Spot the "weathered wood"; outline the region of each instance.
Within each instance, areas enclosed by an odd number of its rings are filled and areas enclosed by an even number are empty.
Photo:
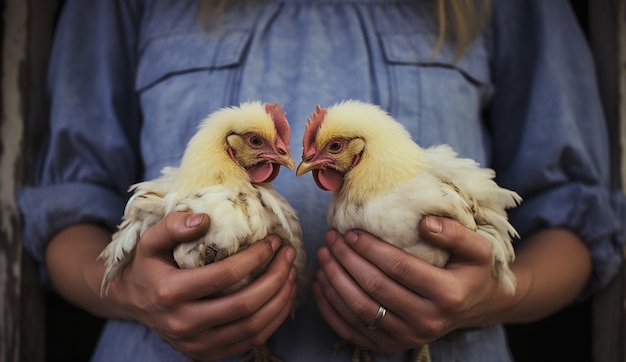
[[[589,0],[590,11],[591,45],[596,59],[599,84],[610,133],[610,145],[614,175],[612,182],[615,187],[626,191],[626,4],[626,0]],[[622,267],[622,271],[614,282],[605,290],[593,299],[593,333],[592,348],[594,361],[619,362],[626,362],[626,322],[625,318],[626,288],[626,267]]]
[[[21,340],[20,317],[22,313],[21,299],[22,267],[22,250],[20,242],[18,213],[13,196],[17,181],[16,168],[20,158],[25,120],[23,95],[20,77],[23,71],[26,58],[27,16],[27,2],[5,1],[3,39],[2,84],[2,113],[0,119],[0,258],[0,347],[1,359],[5,361],[20,361]]]
[[[0,361],[45,361],[44,335],[45,329],[43,298],[37,279],[37,273],[33,263],[23,251],[21,242],[22,230],[20,215],[14,199],[14,191],[30,179],[35,157],[35,151],[43,133],[43,121],[46,111],[44,91],[45,71],[53,29],[59,2],[42,0],[5,0],[0,2],[3,7],[2,28],[2,68],[0,92],[0,300]]]
[[[621,190],[626,192],[626,0],[618,0],[617,22],[618,22],[617,30],[618,32],[617,37],[619,84],[619,90],[618,94],[619,104],[619,128],[621,152]],[[618,316],[617,349],[616,353],[619,357],[619,361],[626,361],[626,276],[626,265],[624,265],[618,282],[619,288],[619,294],[615,295],[616,300],[620,302],[615,311]],[[626,256],[626,246],[622,253]]]

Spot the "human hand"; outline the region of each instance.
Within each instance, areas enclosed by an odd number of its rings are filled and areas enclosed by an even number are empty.
[[[127,318],[136,320],[148,326],[179,351],[192,359],[217,360],[245,352],[265,342],[291,312],[295,291],[295,269],[292,264],[296,251],[289,247],[280,247],[280,240],[273,236],[258,242],[247,249],[223,260],[196,269],[179,269],[173,260],[172,250],[179,243],[194,240],[206,232],[209,226],[209,217],[203,214],[172,213],[144,233],[138,244],[133,260],[125,269],[120,279],[111,283],[106,298],[123,307]],[[251,284],[236,293],[221,297],[211,298],[214,294],[231,285],[273,258],[264,274]]]
[[[418,347],[460,328],[481,325],[482,316],[493,309],[493,303],[502,292],[491,272],[491,247],[489,241],[452,220],[438,217],[426,217],[420,223],[420,233],[429,243],[447,250],[451,253],[451,258],[444,268],[435,267],[413,256],[362,231],[346,233],[345,237],[332,230],[326,236],[327,245],[317,252],[321,267],[313,287],[313,293],[319,309],[324,318],[341,337],[363,347],[385,355],[398,353]],[[387,312],[378,329],[370,330],[365,326],[374,320],[380,305],[387,307]]]

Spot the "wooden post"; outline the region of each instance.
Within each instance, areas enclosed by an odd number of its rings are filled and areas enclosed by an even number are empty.
[[[17,169],[20,159],[25,121],[24,102],[20,77],[26,59],[27,15],[27,2],[7,1],[5,5],[2,48],[3,48],[1,93],[2,103],[0,123],[0,179],[1,183],[0,196],[0,352],[4,361],[20,361],[21,337],[22,294],[21,289],[23,277],[22,272],[22,249],[20,243],[18,214],[13,196],[18,180]]]
[[[45,73],[52,33],[59,2],[42,0],[0,0],[3,13],[1,24],[2,65],[0,95],[0,304],[0,362],[34,361],[45,361],[45,337],[44,303],[42,293],[37,281],[36,270],[32,261],[23,251],[21,218],[14,199],[15,190],[30,180],[37,147],[45,128],[43,122],[46,111],[44,91]]]
[[[626,0],[596,0],[588,2],[590,9],[591,44],[596,60],[599,82],[609,129],[614,177],[612,181],[615,188],[626,190]],[[594,361],[611,362],[626,362],[626,321],[625,317],[626,295],[626,266],[622,266],[622,270],[614,282],[605,290],[593,299],[593,332],[592,351]]]

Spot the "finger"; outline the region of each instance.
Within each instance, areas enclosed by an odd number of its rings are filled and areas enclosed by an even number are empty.
[[[269,261],[280,246],[280,240],[275,236],[269,236],[246,249],[222,260],[198,268],[186,269],[178,269],[167,275],[167,282],[162,283],[162,286],[169,289],[164,291],[167,295],[176,296],[176,300],[182,301],[198,299],[213,295],[238,282]]]
[[[138,248],[138,253],[140,248],[147,255],[153,255],[162,256],[165,252],[170,255],[175,246],[183,242],[187,242],[195,240],[205,234],[209,227],[210,221],[208,215],[201,213],[192,213],[174,212],[167,215],[160,221],[156,224],[148,229],[141,238]]]
[[[420,235],[428,242],[435,246],[448,250],[451,254],[451,258],[456,261],[460,261],[467,260],[477,262],[482,262],[491,259],[491,244],[483,237],[478,234],[473,232],[454,220],[448,218],[432,216],[425,216],[420,223]]]
[[[295,256],[295,250],[290,247],[285,247],[280,249],[275,258],[264,273],[256,280],[236,293],[213,299],[201,300],[188,307],[187,316],[190,318],[189,323],[203,324],[209,323],[214,326],[225,324],[247,317],[255,313],[280,291],[282,287],[286,286],[291,287],[296,281],[288,279],[293,268],[292,262]],[[198,316],[207,316],[204,318],[198,318]]]
[[[271,317],[262,325],[266,326],[262,330],[246,339],[230,344],[225,344],[216,359],[220,360],[249,351],[258,346],[266,342],[269,338],[280,326],[291,312],[292,304],[284,305],[280,305],[277,302],[278,308],[278,314]],[[232,330],[220,330],[218,334],[220,336],[225,336],[229,335],[238,336],[240,329],[238,328],[232,328]],[[291,292],[292,294],[296,292],[295,285]]]
[[[365,260],[358,261],[359,267],[364,271],[358,272],[359,276],[353,277],[339,264],[334,259],[327,248],[322,247],[318,253],[321,268],[318,274],[319,285],[327,300],[331,302],[332,306],[348,323],[356,328],[359,332],[364,334],[386,348],[392,348],[398,340],[398,336],[408,336],[411,331],[411,326],[404,320],[393,312],[397,310],[407,311],[412,313],[419,304],[424,302],[405,288],[389,278],[377,268]],[[357,281],[364,280],[381,280],[373,284],[383,286],[380,290],[381,296],[377,296],[361,287]],[[385,306],[388,311],[378,329],[374,330],[368,329],[367,325],[374,320],[381,305]],[[360,257],[344,245],[347,253],[354,253],[354,257],[358,259]],[[401,304],[401,308],[395,309]]]
[[[313,286],[313,294],[319,310],[323,317],[338,335],[345,339],[365,348],[378,352],[404,349],[399,345],[400,339],[396,336],[402,336],[407,335],[410,331],[406,328],[396,329],[398,325],[404,324],[392,312],[388,312],[383,319],[380,327],[374,330],[368,329],[362,321],[352,313],[329,281],[323,271],[319,271],[317,281]],[[378,311],[378,305],[372,305],[372,308]],[[403,331],[398,334],[397,331]]]
[[[358,231],[360,233],[348,232],[347,237],[354,236],[353,249],[346,243],[346,239],[337,234],[334,240],[328,239],[328,248],[337,261],[360,286],[363,290],[377,301],[377,305],[382,304],[402,315],[409,313],[417,308],[426,308],[428,303],[422,297],[430,292],[428,288],[434,288],[427,282],[432,279],[431,268],[436,272],[441,272],[441,270],[404,252],[400,249],[381,241],[366,233]],[[327,275],[331,275],[335,288],[342,294],[346,294],[346,298],[350,298],[346,293],[352,290],[346,288],[345,281],[339,286],[335,273],[339,273],[332,263],[322,264]],[[377,311],[377,306],[373,310],[361,311],[360,318],[367,323],[373,319]]]
[[[295,268],[292,268],[289,277],[289,282],[283,284],[279,291],[254,314],[241,319],[234,322],[223,325],[215,329],[221,341],[225,342],[230,341],[232,346],[241,345],[247,345],[248,349],[265,342],[284,321],[291,313],[294,306],[294,299],[298,287],[295,283]]]
[[[219,326],[213,326],[207,329],[205,334],[210,338],[210,343],[206,343],[206,338],[195,338],[193,342],[183,342],[184,348],[199,359],[205,359],[218,360],[244,353],[265,342],[285,320],[292,310],[297,288],[295,283],[296,275],[295,268],[291,268],[289,283],[284,283],[279,292],[253,315]]]
[[[332,276],[332,280],[322,279],[329,282],[325,284],[332,284],[333,289],[341,291],[340,294],[342,301],[346,299],[346,303],[350,305],[346,310],[340,311],[342,316],[354,325],[365,324],[370,320],[374,318],[375,313],[369,318],[369,311],[373,305],[378,305],[379,301],[375,300],[361,288],[342,266],[335,262],[328,249],[323,246],[318,252],[318,258],[322,272],[318,273],[318,277],[328,275]]]
[[[361,333],[350,323],[343,318],[343,314],[336,309],[333,302],[329,301],[322,289],[320,280],[312,284],[312,290],[315,301],[319,311],[323,318],[340,337],[353,343],[360,346],[370,346],[374,345],[374,342],[366,336]]]

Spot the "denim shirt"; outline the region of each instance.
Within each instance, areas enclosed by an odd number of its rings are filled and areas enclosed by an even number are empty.
[[[407,127],[416,142],[425,147],[446,142],[459,153],[497,171],[497,183],[520,193],[525,201],[509,215],[522,237],[547,226],[565,227],[579,234],[592,252],[594,273],[581,299],[607,284],[619,269],[625,210],[623,197],[609,189],[608,143],[590,52],[567,1],[517,0],[493,2],[493,17],[484,32],[457,61],[454,44],[448,42],[435,54],[438,28],[433,18],[434,6],[430,1],[254,1],[202,23],[197,0],[98,0],[89,2],[68,0],[60,19],[50,64],[48,88],[51,103],[49,139],[43,150],[34,184],[19,191],[17,199],[25,220],[25,249],[41,263],[47,241],[57,230],[77,222],[96,222],[113,230],[121,218],[129,184],[159,176],[163,166],[177,166],[185,147],[201,120],[218,108],[249,100],[284,103],[292,131],[292,152],[297,163],[306,118],[319,104],[326,107],[346,98],[378,103]],[[321,318],[311,296],[297,314],[294,322],[286,321],[269,341],[270,349],[288,361],[348,361],[352,353],[344,350],[333,357],[331,345],[337,338]],[[93,360],[140,361],[172,361],[185,359],[149,329],[135,322],[112,320],[107,323]],[[312,268],[318,268],[314,253],[323,243],[330,194],[317,188],[310,177],[297,178],[285,169],[273,183],[298,211]],[[501,325],[456,333],[430,344],[433,361],[505,361],[511,359]],[[405,354],[373,360],[405,361]]]

